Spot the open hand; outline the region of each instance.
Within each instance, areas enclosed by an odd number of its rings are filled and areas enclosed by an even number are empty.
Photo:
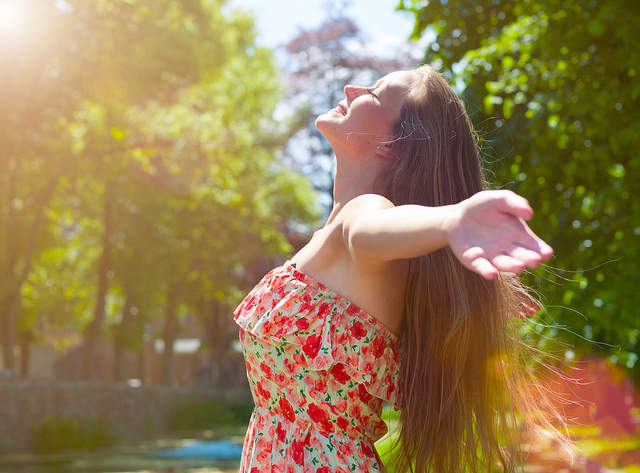
[[[490,190],[479,192],[455,205],[457,210],[445,224],[449,245],[453,252],[464,266],[488,279],[494,279],[500,271],[520,274],[527,266],[533,268],[553,256],[553,249],[533,232],[526,223],[534,214],[526,199],[509,190]]]

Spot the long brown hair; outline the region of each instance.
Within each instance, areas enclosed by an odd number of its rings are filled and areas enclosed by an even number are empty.
[[[533,370],[523,363],[522,357],[526,350],[518,335],[522,297],[526,293],[518,278],[501,273],[495,280],[488,280],[464,267],[446,246],[445,248],[411,260],[405,299],[405,318],[401,342],[401,401],[400,428],[393,459],[398,472],[438,473],[489,472],[497,467],[506,472],[514,471],[522,461],[520,446],[531,427],[551,432],[568,448],[569,442],[556,427],[552,417],[559,418],[536,379]],[[396,205],[411,204],[439,206],[457,203],[480,191],[489,189],[483,167],[477,138],[461,100],[443,77],[427,65],[416,69],[420,78],[411,89],[393,129],[391,148],[396,156],[378,182],[377,192],[387,197]]]

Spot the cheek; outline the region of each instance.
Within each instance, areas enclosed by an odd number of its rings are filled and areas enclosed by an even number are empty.
[[[370,106],[367,104],[363,104],[357,109],[352,109],[347,120],[349,128],[351,128],[354,132],[367,133],[375,137],[387,134],[387,129],[391,128],[386,116],[381,108],[377,106]]]

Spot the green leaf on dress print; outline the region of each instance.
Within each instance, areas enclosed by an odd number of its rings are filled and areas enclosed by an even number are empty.
[[[313,457],[311,461],[312,464],[315,465],[320,463],[318,459],[316,458],[318,457]]]

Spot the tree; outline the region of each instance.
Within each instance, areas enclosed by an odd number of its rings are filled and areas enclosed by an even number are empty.
[[[635,46],[640,39],[640,20],[635,3],[626,0],[592,1],[473,1],[423,2],[401,1],[399,8],[415,13],[414,39],[432,30],[436,35],[425,54],[425,61],[439,67],[452,81],[459,74],[464,83],[464,98],[479,129],[491,122],[495,128],[484,134],[491,139],[491,154],[500,158],[488,163],[497,183],[504,183],[530,200],[537,214],[531,227],[554,247],[556,258],[536,272],[536,283],[551,302],[548,313],[559,323],[544,329],[539,343],[543,346],[560,333],[585,352],[608,352],[612,359],[632,370],[639,381],[637,366],[640,329],[637,316],[638,276],[633,263],[639,259],[640,205],[633,195],[638,195],[640,158],[636,151],[640,142],[639,82],[635,79],[640,69],[640,53]]]
[[[16,319],[25,330],[69,325],[85,329],[84,375],[91,378],[95,372],[94,344],[120,313],[120,328],[114,331],[116,354],[123,344],[138,346],[146,323],[163,311],[168,328],[165,339],[175,336],[173,322],[186,304],[203,296],[192,291],[222,294],[231,305],[246,283],[241,276],[254,259],[285,253],[290,249],[280,230],[296,220],[311,223],[317,216],[310,187],[300,176],[284,170],[273,158],[274,151],[284,138],[270,117],[280,94],[270,51],[254,46],[253,22],[244,14],[222,15],[219,2],[163,0],[149,10],[147,2],[107,0],[96,2],[70,1],[34,3],[33,11],[46,27],[33,39],[40,53],[35,60],[28,48],[18,52],[26,59],[3,77],[3,146],[7,151],[0,163],[8,172],[0,174],[0,261],[9,276],[0,283],[0,312],[3,322],[4,367],[14,371],[13,347]],[[70,312],[50,318],[51,324],[42,323],[43,311],[64,300],[57,309]],[[209,277],[208,286],[192,282],[201,277]],[[139,322],[132,324],[128,316],[133,308]],[[88,297],[94,298],[92,315],[88,314]],[[166,353],[169,373],[172,342]],[[16,57],[2,56],[7,63]]]

